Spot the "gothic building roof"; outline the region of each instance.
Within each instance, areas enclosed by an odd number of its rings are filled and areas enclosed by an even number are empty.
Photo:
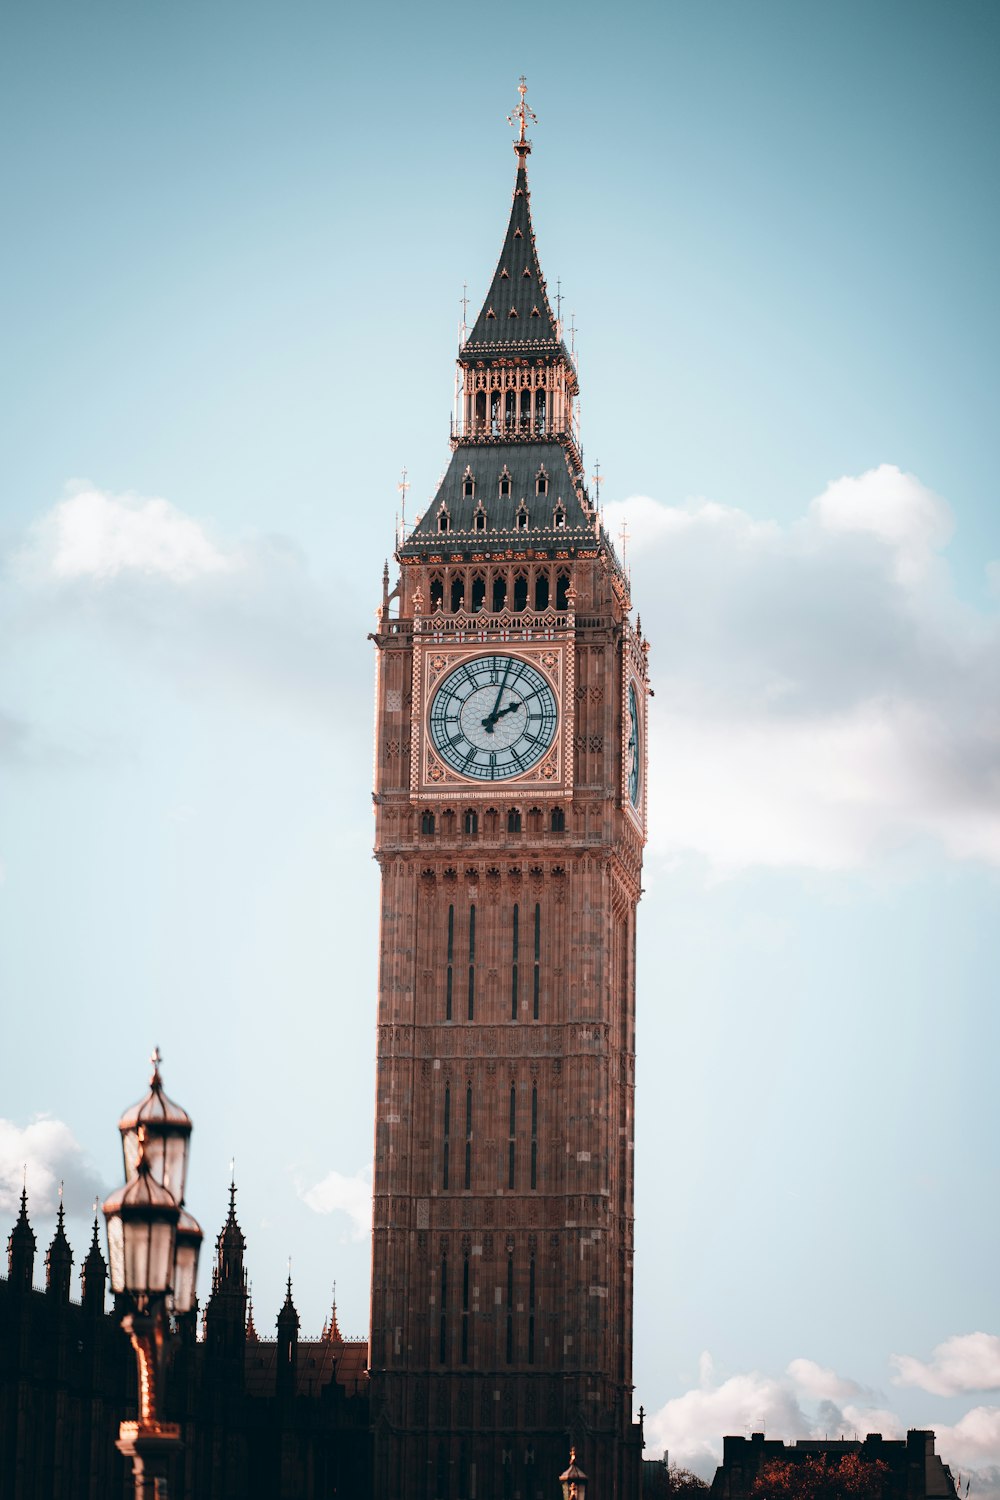
[[[548,297],[538,258],[531,218],[526,162],[529,146],[525,142],[517,144],[518,162],[510,217],[499,260],[482,308],[460,352],[462,361],[510,355],[561,355],[569,361]]]
[[[523,441],[457,445],[432,503],[399,550],[405,555],[410,545],[431,539],[442,545],[449,545],[439,525],[442,505],[448,513],[448,531],[477,535],[476,514],[485,513],[484,532],[529,532],[534,545],[538,532],[555,530],[557,505],[563,507],[562,527],[592,537],[594,530],[593,513],[584,497],[583,476],[574,472],[571,450],[557,441]],[[501,481],[509,479],[509,493],[501,493]],[[473,480],[473,495],[466,495],[467,479]],[[544,493],[539,493],[539,477],[545,479]],[[519,524],[519,515],[526,515],[528,520]]]
[[[65,1232],[65,1222],[64,1205],[60,1199],[55,1233],[46,1253],[47,1284],[52,1287],[58,1283],[61,1290],[68,1296],[70,1272],[73,1261],[73,1253]]]

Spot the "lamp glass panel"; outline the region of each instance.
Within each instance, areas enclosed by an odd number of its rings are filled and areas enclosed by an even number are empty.
[[[147,1285],[151,1294],[163,1293],[170,1286],[174,1259],[175,1224],[169,1221],[157,1219],[151,1222],[149,1229],[148,1274],[149,1279]]]
[[[122,1139],[123,1157],[126,1182],[130,1181],[135,1174],[137,1169],[139,1150],[138,1129],[134,1128],[122,1133]]]
[[[177,1313],[181,1314],[189,1312],[194,1303],[198,1256],[198,1247],[179,1237],[175,1257],[173,1287],[174,1306]]]
[[[118,1214],[107,1218],[107,1225],[111,1286],[116,1295],[126,1291],[125,1259],[123,1221]]]
[[[185,1184],[188,1135],[179,1133],[172,1133],[164,1138],[164,1171],[161,1182],[171,1192],[179,1204],[183,1201]]]

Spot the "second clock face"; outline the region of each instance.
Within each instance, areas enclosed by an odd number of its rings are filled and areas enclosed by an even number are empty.
[[[558,717],[555,694],[545,676],[528,662],[507,655],[485,655],[462,662],[444,677],[431,700],[429,723],[431,740],[438,754],[453,770],[468,778],[486,781],[502,780],[524,774],[539,762],[555,741]]]

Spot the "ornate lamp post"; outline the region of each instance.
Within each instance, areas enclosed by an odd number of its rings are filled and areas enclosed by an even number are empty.
[[[576,1448],[572,1447],[570,1453],[570,1463],[568,1467],[560,1476],[563,1500],[585,1500],[586,1494],[587,1476],[576,1463]]]
[[[167,1468],[172,1454],[180,1447],[180,1425],[161,1420],[160,1406],[166,1369],[175,1339],[171,1321],[194,1307],[197,1265],[202,1233],[195,1219],[182,1208],[191,1119],[163,1094],[157,1050],[154,1054],[150,1094],[119,1121],[127,1182],[102,1205],[107,1224],[112,1291],[127,1300],[128,1310],[121,1323],[136,1353],[139,1379],[139,1420],[121,1423],[117,1448],[132,1461],[136,1500],[167,1500]]]

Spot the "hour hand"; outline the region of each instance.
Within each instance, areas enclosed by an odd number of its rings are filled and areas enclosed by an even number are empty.
[[[522,707],[520,700],[512,700],[506,707],[500,710],[493,717],[497,719],[502,716]]]

